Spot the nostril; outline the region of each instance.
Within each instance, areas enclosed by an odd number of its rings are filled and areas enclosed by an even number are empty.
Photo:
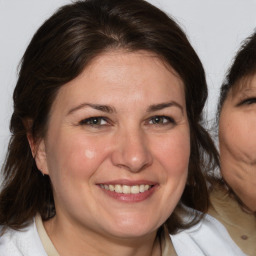
[[[151,163],[149,162],[141,164],[128,163],[124,164],[117,164],[116,166],[120,168],[125,169],[132,172],[139,172],[145,169],[151,165]]]
[[[150,165],[153,161],[150,149],[147,147],[147,143],[146,139],[143,134],[139,131],[133,131],[132,133],[132,128],[124,133],[123,131],[119,138],[112,153],[112,163],[120,168],[124,168],[128,170],[133,172],[137,172],[143,170]]]

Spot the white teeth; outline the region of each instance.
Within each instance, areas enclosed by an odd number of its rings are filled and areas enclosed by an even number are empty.
[[[115,189],[114,185],[109,185],[109,189],[110,191],[114,191]]]
[[[142,193],[146,190],[145,187],[146,186],[150,186],[148,185],[140,185],[139,191]],[[148,190],[148,189],[147,188],[147,190]]]
[[[151,187],[149,185],[145,185],[144,189],[147,190]]]
[[[148,190],[153,186],[149,185],[135,185],[131,186],[118,184],[116,185],[111,185],[101,184],[100,187],[104,189],[109,190],[113,192],[127,194],[135,194],[142,193]]]
[[[115,192],[120,193],[122,193],[122,186],[120,185],[115,185],[114,189],[115,187]]]
[[[138,186],[132,186],[131,189],[131,193],[134,194],[138,194],[140,191],[140,187]]]
[[[131,187],[126,185],[123,186],[123,191],[121,191],[125,194],[130,194],[131,192]]]

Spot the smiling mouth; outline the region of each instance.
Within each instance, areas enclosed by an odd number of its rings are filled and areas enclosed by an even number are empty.
[[[139,185],[133,185],[131,186],[127,185],[123,185],[119,184],[113,185],[100,184],[99,186],[103,189],[107,190],[108,191],[124,194],[136,194],[143,193],[149,190],[154,186],[152,185],[145,184]]]

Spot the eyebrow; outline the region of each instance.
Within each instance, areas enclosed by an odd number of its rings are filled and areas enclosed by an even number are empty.
[[[94,104],[88,103],[84,103],[82,104],[81,104],[69,110],[67,115],[68,115],[74,112],[83,108],[88,107],[101,111],[107,113],[112,113],[116,112],[115,108],[112,107],[107,105]]]
[[[117,112],[115,108],[111,106],[107,105],[94,104],[88,103],[83,103],[73,108],[68,111],[67,115],[69,115],[78,110],[88,107],[101,111],[105,113],[115,113]],[[153,112],[161,110],[165,108],[172,107],[174,106],[179,108],[182,112],[183,114],[183,107],[178,103],[174,101],[170,101],[172,102],[161,103],[152,105],[147,108],[147,112]]]
[[[153,112],[161,110],[165,108],[172,107],[174,106],[179,108],[182,112],[183,114],[183,107],[178,103],[174,101],[172,101],[170,102],[162,103],[149,106],[149,109],[148,107],[147,112]]]

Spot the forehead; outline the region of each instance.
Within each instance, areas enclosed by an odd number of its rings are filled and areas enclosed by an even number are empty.
[[[71,84],[75,82],[84,78],[93,79],[109,79],[113,77],[115,79],[119,79],[123,75],[128,74],[129,80],[136,80],[143,76],[146,73],[144,69],[148,71],[146,78],[150,79],[150,78],[155,76],[161,79],[161,76],[165,76],[167,78],[174,77],[179,80],[183,84],[182,80],[176,71],[160,56],[155,53],[147,51],[141,50],[137,51],[121,50],[112,50],[103,53],[93,58],[90,62],[77,77],[67,84]],[[130,77],[129,73],[136,75],[138,77]]]
[[[161,66],[165,68],[166,70],[167,71],[172,73],[172,74],[180,79],[179,75],[168,62],[164,57],[154,52],[149,51],[145,50],[134,50],[119,48],[121,49],[113,49],[107,50],[96,56],[85,66],[84,70],[89,69],[92,67],[101,65],[104,61],[105,63],[115,61],[118,59],[121,60],[126,58],[130,56],[132,57],[136,57],[142,60],[149,59],[152,64],[156,64]]]
[[[230,88],[229,96],[232,98],[235,98],[244,95],[249,94],[253,92],[256,92],[256,74],[248,76],[242,78]]]
[[[147,98],[148,104],[152,101],[156,101],[165,99],[166,101],[170,100],[170,97],[179,99],[184,103],[185,95],[184,84],[182,80],[172,67],[166,63],[163,59],[153,53],[145,51],[139,51],[131,52],[129,51],[119,50],[104,53],[94,58],[84,69],[80,75],[62,87],[59,91],[56,98],[55,104],[60,98],[65,99],[65,104],[72,100],[81,101],[87,100],[94,101],[101,101],[97,103],[109,104],[122,96],[125,100],[126,103],[129,99],[133,101],[142,97]]]

